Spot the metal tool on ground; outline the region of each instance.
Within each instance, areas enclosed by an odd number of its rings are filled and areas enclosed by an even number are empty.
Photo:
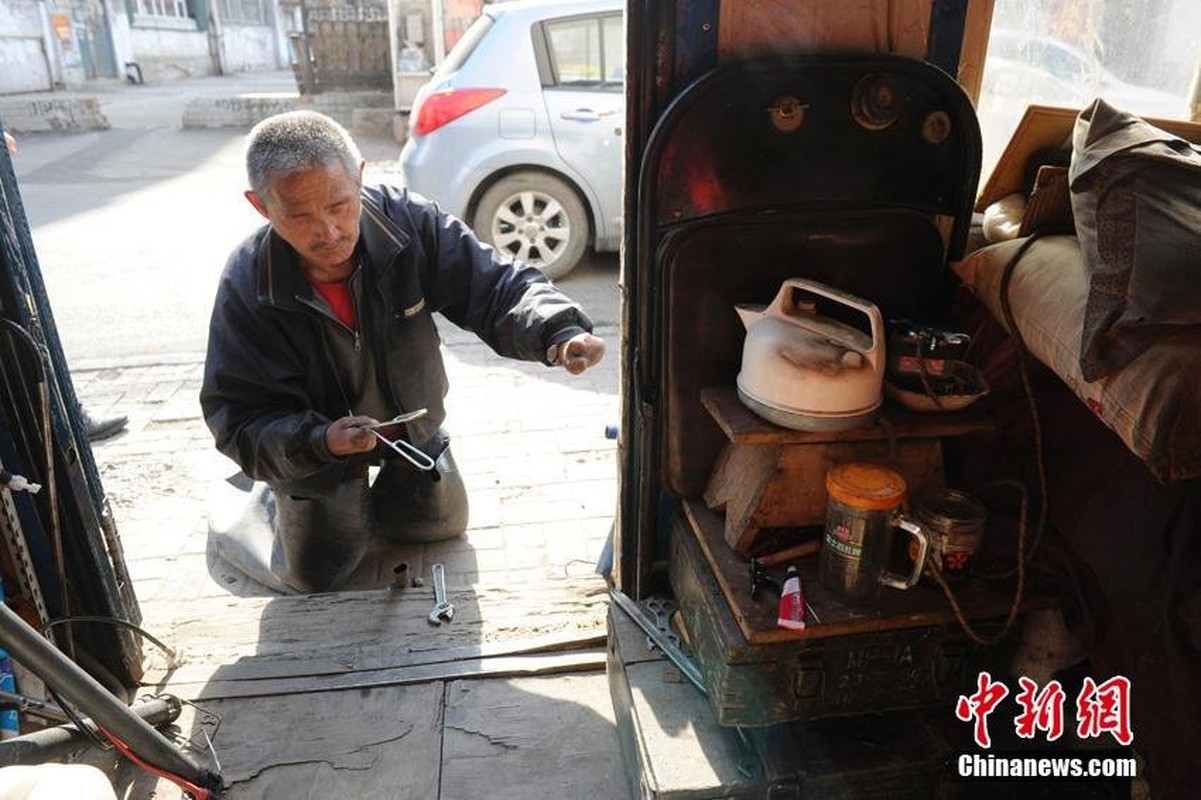
[[[439,563],[432,566],[435,597],[435,604],[428,617],[430,624],[440,625],[443,619],[448,622],[453,618],[454,606],[449,600],[446,588],[444,565]]]

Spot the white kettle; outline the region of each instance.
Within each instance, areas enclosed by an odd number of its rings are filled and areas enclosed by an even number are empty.
[[[787,428],[809,431],[837,431],[871,425],[881,404],[885,359],[882,315],[874,304],[816,281],[794,278],[785,280],[772,303],[766,307],[741,304],[735,307],[746,329],[740,373],[737,379],[738,396],[745,406],[769,421]],[[814,301],[804,302],[797,290],[833,300],[863,313],[869,321],[870,335],[852,326],[816,313]]]

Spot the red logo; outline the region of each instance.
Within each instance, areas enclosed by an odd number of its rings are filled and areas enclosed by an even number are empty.
[[[974,736],[977,746],[988,749],[991,745],[987,724],[987,717],[1009,693],[1009,689],[1002,682],[993,682],[988,672],[980,672],[978,678],[978,691],[969,697],[960,696],[956,708],[956,716],[963,721],[975,721]]]
[[[1119,744],[1128,745],[1134,740],[1130,720],[1130,681],[1122,676],[1115,676],[1098,685],[1092,678],[1086,678],[1076,699],[1077,721],[1076,733],[1081,738],[1096,738],[1108,732]],[[1052,679],[1040,690],[1036,682],[1026,677],[1019,677],[1020,691],[1013,697],[1020,709],[1014,720],[1015,732],[1019,737],[1031,739],[1040,731],[1044,731],[1048,742],[1058,740],[1064,731],[1064,708],[1066,694],[1059,682]],[[988,672],[979,672],[977,692],[959,697],[955,711],[958,720],[974,723],[974,738],[977,745],[986,749],[991,746],[987,717],[1011,691],[1003,682],[993,681]]]
[[[1133,739],[1129,715],[1130,681],[1122,676],[1116,676],[1098,685],[1090,678],[1086,678],[1077,700],[1077,733],[1081,738],[1097,737],[1109,732],[1121,745],[1129,745]]]
[[[1038,729],[1046,732],[1048,741],[1055,741],[1063,734],[1063,705],[1066,694],[1058,681],[1052,680],[1039,691],[1036,683],[1026,677],[1020,677],[1019,684],[1023,689],[1014,697],[1023,710],[1015,719],[1015,729],[1018,736],[1027,739],[1033,739]]]

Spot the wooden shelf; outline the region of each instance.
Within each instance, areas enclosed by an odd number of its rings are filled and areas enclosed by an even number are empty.
[[[685,500],[684,507],[686,517],[737,625],[748,643],[754,645],[794,641],[810,641],[839,636],[918,627],[954,624],[956,619],[942,591],[926,579],[910,591],[882,587],[877,600],[869,607],[852,607],[841,602],[822,586],[817,573],[818,557],[813,556],[797,561],[807,604],[818,619],[800,631],[778,628],[777,623],[777,598],[771,591],[763,591],[758,601],[750,600],[748,560],[737,555],[724,543],[722,519],[697,501]],[[983,581],[969,581],[956,586],[957,597],[969,619],[997,619],[1007,616],[1013,596]]]
[[[779,427],[759,417],[743,405],[733,388],[705,388],[701,393],[701,402],[729,439],[714,465],[703,498],[711,510],[725,512],[725,540],[731,549],[744,556],[749,553],[762,529],[824,524],[826,508],[825,474],[832,465],[852,461],[871,461],[889,466],[903,476],[911,494],[945,486],[942,451],[942,438],[993,429],[991,421],[975,407],[952,413],[920,413],[886,405],[875,425],[838,432],[806,432]]]
[[[924,413],[911,411],[886,403],[876,423],[869,427],[833,432],[811,432],[788,429],[773,424],[756,415],[739,400],[735,389],[728,387],[710,387],[701,390],[701,402],[733,444],[799,445],[850,442],[877,442],[891,439],[930,438],[959,435],[993,429],[992,421],[975,407],[952,413]]]

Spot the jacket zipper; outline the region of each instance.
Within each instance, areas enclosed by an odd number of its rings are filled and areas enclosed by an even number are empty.
[[[324,319],[331,321],[353,337],[353,345],[356,352],[359,352],[361,348],[361,336],[359,330],[351,328],[323,307],[304,298],[297,296],[295,299],[302,305],[314,312]],[[356,306],[355,312],[357,317],[359,312]]]

